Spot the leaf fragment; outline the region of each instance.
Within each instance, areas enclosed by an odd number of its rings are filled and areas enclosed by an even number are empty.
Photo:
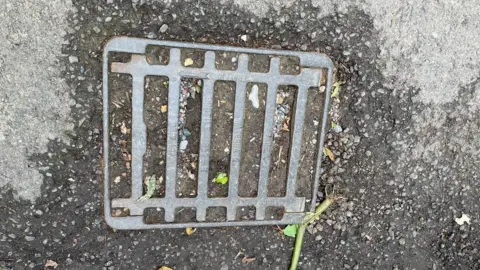
[[[121,127],[120,125],[120,130],[122,134],[127,134],[127,133],[129,134],[130,133],[130,129],[127,128],[125,122],[122,122]]]
[[[168,105],[162,105],[161,108],[161,112],[164,113],[168,111]]]
[[[282,94],[277,94],[277,98],[276,103],[278,104],[282,104],[284,100],[284,98],[280,95]]]
[[[256,84],[252,86],[250,94],[249,93],[248,98],[251,102],[253,107],[257,109],[259,108],[259,105],[260,103],[258,95],[259,91],[258,91],[259,89],[257,85]]]
[[[193,65],[193,59],[191,58],[186,58],[184,62],[184,66],[188,67],[189,66]]]
[[[147,191],[145,195],[142,196],[136,201],[141,202],[139,201],[144,201],[152,197],[155,191],[156,185],[156,179],[155,175],[154,175],[146,177],[144,183],[145,183],[147,187]]]
[[[462,216],[459,218],[455,218],[455,222],[459,225],[464,225],[465,223],[470,224],[470,219],[471,221],[470,217],[463,213],[462,212]]]
[[[298,224],[292,224],[294,225],[289,225],[284,228],[283,230],[283,234],[286,236],[291,237],[295,237],[298,229]]]
[[[186,235],[188,235],[188,236],[196,232],[197,229],[195,228],[187,227],[185,231]]]
[[[254,257],[250,257],[244,256],[242,259],[242,263],[247,264],[248,264],[255,261],[257,259]]]
[[[214,182],[220,184],[226,184],[228,181],[228,175],[225,173],[217,173],[216,177],[214,178]]]
[[[161,267],[157,269],[159,270],[174,270],[172,268],[165,266],[161,266]]]
[[[342,81],[338,81],[333,84],[334,89],[331,95],[332,98],[337,98],[339,97],[339,93],[341,86],[342,85],[346,82]]]
[[[45,267],[53,267],[55,270],[58,266],[58,263],[52,260],[47,260],[45,264]]]
[[[328,156],[330,160],[335,161],[335,156],[331,150],[329,148],[325,147],[324,146],[323,153],[327,156]]]

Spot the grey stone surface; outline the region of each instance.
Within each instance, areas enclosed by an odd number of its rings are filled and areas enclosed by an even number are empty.
[[[477,35],[480,23],[476,16],[480,11],[478,1],[472,0],[439,2],[434,0],[422,1],[397,1],[353,0],[334,2],[323,0],[313,0],[312,4],[320,9],[320,13],[312,14],[313,18],[323,18],[335,12],[346,13],[354,9],[359,9],[371,16],[375,27],[379,31],[380,59],[378,65],[386,77],[390,78],[388,85],[406,91],[412,88],[421,88],[416,100],[426,103],[438,103],[442,104],[453,101],[460,89],[474,81],[480,71],[480,35]],[[235,3],[259,16],[266,16],[270,7],[276,10],[297,5],[294,0],[234,0]]]
[[[51,140],[64,137],[64,131],[69,130],[73,127],[69,122],[69,89],[61,75],[61,49],[63,41],[61,30],[65,30],[69,27],[66,20],[67,12],[72,9],[69,1],[31,1],[27,0],[17,1],[1,0],[0,5],[0,167],[0,188],[9,185],[14,189],[16,197],[34,201],[40,194],[40,187],[43,181],[42,176],[29,160],[30,155],[47,151],[47,143]]]

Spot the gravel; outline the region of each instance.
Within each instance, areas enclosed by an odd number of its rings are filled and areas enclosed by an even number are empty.
[[[163,24],[160,28],[160,32],[163,33],[164,33],[168,30],[169,26],[167,24]]]
[[[79,61],[78,58],[79,57],[73,56],[69,56],[68,58],[70,63],[77,63]]]

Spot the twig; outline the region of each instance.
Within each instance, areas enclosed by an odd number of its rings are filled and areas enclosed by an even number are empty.
[[[307,214],[303,223],[299,225],[296,235],[295,243],[292,257],[291,261],[290,270],[296,270],[298,263],[303,242],[304,233],[306,229],[309,224],[317,219],[337,198],[334,196],[327,196],[327,198],[316,208],[314,213]]]

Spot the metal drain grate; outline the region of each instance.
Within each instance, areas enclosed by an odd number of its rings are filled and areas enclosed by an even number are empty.
[[[332,84],[333,65],[329,58],[321,54],[274,50],[252,49],[212,45],[150,40],[124,37],[115,37],[104,46],[103,65],[104,180],[104,202],[106,222],[113,228],[127,229],[234,226],[280,224],[292,224],[301,222],[305,211],[306,198],[295,195],[296,180],[302,141],[302,134],[306,108],[307,90],[312,87],[319,87],[322,76],[326,76],[326,87],[324,101],[322,122],[318,134],[318,146],[313,177],[314,181],[311,192],[314,199],[319,182],[322,151],[326,126],[330,92]],[[109,72],[129,74],[132,76],[132,133],[131,196],[127,198],[111,198],[109,171]],[[143,193],[143,157],[146,148],[147,132],[144,120],[144,83],[146,75],[168,76],[168,114],[166,152],[165,193],[164,198],[152,198],[142,201],[137,200]],[[182,78],[198,78],[203,80],[199,159],[198,163],[197,194],[195,198],[178,198],[175,193],[177,174],[178,132],[180,83]],[[212,108],[214,81],[232,81],[236,83],[228,188],[228,197],[212,198],[208,197],[209,166],[211,139]],[[261,148],[261,157],[257,197],[242,197],[238,195],[239,171],[241,159],[246,86],[250,82],[267,84],[264,130]],[[277,89],[281,85],[298,85],[289,153],[285,197],[267,197],[267,185],[271,158]],[[169,47],[169,63],[165,65],[152,65],[147,62],[145,54],[148,45]],[[238,65],[235,71],[215,69],[215,59],[217,51],[239,53]],[[181,62],[181,52],[184,48],[204,51],[204,66],[200,68],[184,67]],[[250,72],[248,67],[249,55],[268,55],[270,59],[269,71],[265,73]],[[281,56],[297,57],[300,61],[300,73],[296,75],[281,74],[279,70]],[[161,208],[164,212],[164,223],[148,224],[144,222],[144,211],[150,208]],[[196,208],[196,222],[175,222],[175,211],[179,208]],[[219,222],[205,221],[206,213],[208,207],[226,207],[226,220]],[[255,220],[236,220],[237,207],[255,207]],[[131,53],[131,61],[125,63],[113,62],[109,68],[109,52]],[[283,207],[285,211],[280,220],[267,220],[265,216],[266,207]],[[129,215],[120,217],[112,215],[112,209],[129,208]],[[314,208],[315,200],[311,201],[310,209]]]

